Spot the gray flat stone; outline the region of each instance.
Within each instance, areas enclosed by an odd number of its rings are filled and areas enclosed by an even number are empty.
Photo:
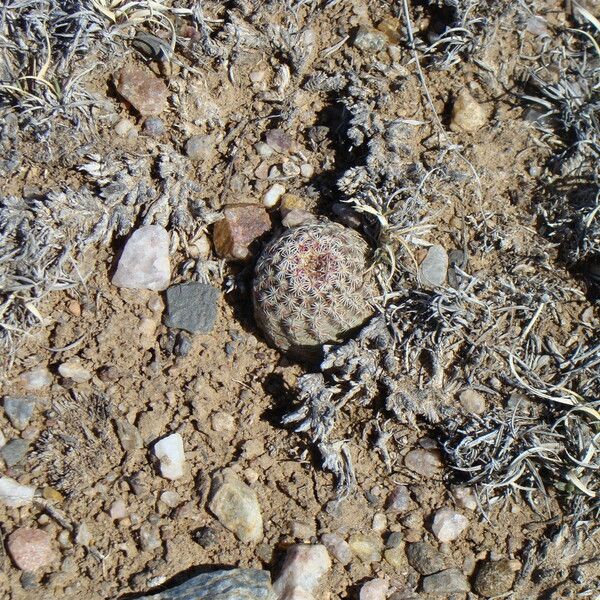
[[[191,333],[209,333],[214,327],[217,314],[217,303],[220,293],[218,289],[210,285],[196,282],[191,282],[169,287],[166,292],[166,306],[165,326],[173,328],[182,329]]]
[[[268,571],[253,569],[234,569],[230,570],[222,570],[198,575],[177,586],[158,593],[141,597],[137,600],[277,600],[271,585],[270,575]]]
[[[4,398],[4,410],[12,425],[20,431],[24,430],[27,426],[32,416],[35,405],[34,399],[27,397],[16,397],[8,396]]]
[[[452,568],[424,577],[423,580],[423,590],[425,593],[438,594],[450,594],[470,591],[470,586],[465,575],[458,569]]]
[[[18,464],[24,459],[29,447],[29,442],[19,438],[9,440],[0,450],[0,456],[4,461],[7,467],[12,467]]]
[[[407,550],[407,555],[409,564],[422,575],[429,575],[443,570],[446,566],[443,554],[431,545],[425,542],[416,542],[408,545]]]
[[[440,245],[435,244],[429,248],[427,255],[420,265],[420,274],[421,282],[427,286],[434,287],[444,285],[446,282],[449,262],[446,250]]]

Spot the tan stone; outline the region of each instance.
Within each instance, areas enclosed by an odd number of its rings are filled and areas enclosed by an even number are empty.
[[[215,224],[213,232],[213,241],[217,254],[222,257],[234,260],[248,260],[252,255],[254,242],[271,228],[271,221],[269,215],[263,207],[251,204],[228,205],[223,211],[224,218]]]
[[[166,108],[168,96],[168,89],[164,82],[153,74],[150,70],[145,67],[135,66],[123,67],[119,72],[115,80],[116,91],[139,112],[143,116],[154,116],[159,114]]]
[[[466,89],[463,89],[454,102],[450,127],[451,130],[457,132],[474,132],[478,130],[488,122],[486,109],[476,101]]]

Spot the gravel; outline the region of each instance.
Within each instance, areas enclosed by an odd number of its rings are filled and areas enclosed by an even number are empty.
[[[220,295],[219,290],[211,285],[197,282],[190,282],[169,287],[166,292],[166,311],[164,322],[167,327],[185,330],[191,333],[209,333],[214,327],[217,315],[217,305]]]

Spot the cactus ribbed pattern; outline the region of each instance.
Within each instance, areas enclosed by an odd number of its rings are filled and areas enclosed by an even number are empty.
[[[362,324],[374,312],[368,301],[377,294],[370,264],[371,252],[365,240],[356,232],[322,217],[285,231],[265,247],[256,264],[253,289],[254,312],[257,323],[269,340],[282,351],[301,357],[312,357],[319,352],[323,344],[341,342],[349,331]]]

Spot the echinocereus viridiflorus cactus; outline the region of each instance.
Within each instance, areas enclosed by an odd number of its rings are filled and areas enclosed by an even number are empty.
[[[355,231],[324,218],[310,220],[297,227],[288,229],[264,247],[255,267],[253,290],[254,313],[257,323],[269,340],[281,350],[301,358],[316,358],[325,343],[338,343],[344,340],[351,331],[365,322],[375,312],[369,301],[377,294],[372,266],[372,253],[366,241]]]

